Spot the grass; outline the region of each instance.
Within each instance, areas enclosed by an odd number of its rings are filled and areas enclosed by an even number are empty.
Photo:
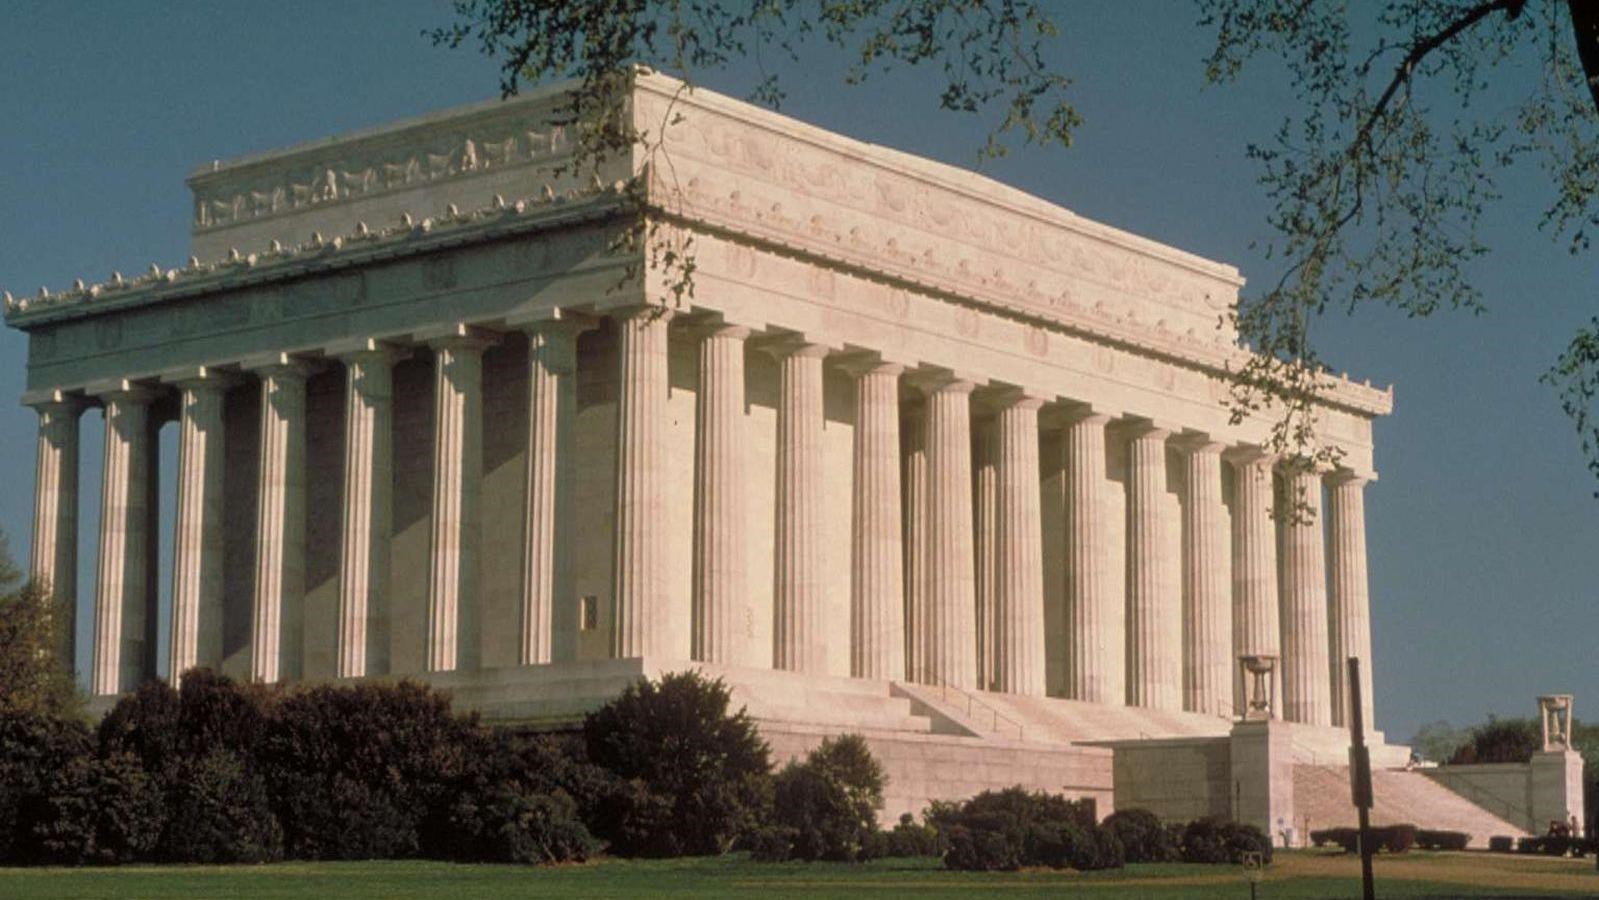
[[[135,866],[107,869],[0,869],[0,898],[22,898],[385,898],[638,897],[642,896],[714,898],[758,895],[765,900],[790,897],[939,895],[966,892],[1009,896],[1077,896],[1100,898],[1239,898],[1250,894],[1238,868],[1176,864],[1131,866],[1116,872],[1082,874],[1069,872],[971,873],[945,871],[935,860],[894,859],[862,864],[758,864],[733,855],[727,858],[659,861],[604,860],[581,866],[533,868],[411,861],[332,863],[286,863],[262,866]],[[1592,861],[1470,853],[1416,853],[1376,860],[1379,897],[1555,897],[1599,894],[1599,875]],[[1343,898],[1359,896],[1359,859],[1313,851],[1281,852],[1258,890],[1261,900],[1284,898]]]

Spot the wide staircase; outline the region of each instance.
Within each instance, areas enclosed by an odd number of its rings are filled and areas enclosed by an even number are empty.
[[[1523,836],[1525,832],[1494,813],[1453,792],[1418,772],[1390,769],[1374,769],[1372,823],[1376,825],[1411,824],[1427,829],[1457,831],[1469,834],[1471,848],[1485,848],[1490,837],[1498,835]],[[1301,764],[1294,766],[1294,801],[1298,820],[1293,825],[1298,829],[1319,830],[1337,827],[1356,827],[1358,820],[1352,801],[1348,768],[1339,766]]]

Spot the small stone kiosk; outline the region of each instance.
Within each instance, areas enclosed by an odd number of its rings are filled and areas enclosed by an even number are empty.
[[[415,677],[445,688],[489,717],[564,727],[639,676],[693,667],[726,678],[782,758],[842,730],[865,732],[892,775],[888,815],[1014,783],[1097,798],[1102,814],[1127,798],[1171,816],[1237,815],[1269,825],[1293,806],[1282,767],[1343,761],[1352,702],[1372,721],[1372,691],[1351,699],[1334,673],[1353,655],[1372,671],[1363,491],[1375,479],[1372,422],[1392,409],[1392,391],[1329,374],[1316,414],[1321,438],[1343,452],[1338,469],[1313,468],[1266,452],[1270,416],[1228,420],[1228,374],[1248,358],[1229,319],[1242,281],[1236,269],[1100,224],[970,172],[846,138],[655,74],[638,73],[626,115],[663,142],[576,175],[570,134],[555,120],[566,86],[204,167],[192,174],[193,256],[186,262],[19,298],[6,294],[6,323],[29,333],[26,402],[40,413],[32,570],[94,619],[93,644],[77,653],[100,709],[147,678],[207,666],[262,683]],[[177,429],[172,583],[157,585],[160,431]],[[101,496],[78,498],[78,435],[86,420],[106,431]],[[76,583],[79,502],[100,506],[94,580]],[[1279,521],[1270,514],[1274,490],[1301,491],[1316,515]],[[677,292],[661,248],[693,254],[693,293]],[[1273,692],[1246,712],[1242,655]],[[651,229],[632,241],[640,192]],[[1374,736],[1379,764],[1406,757]],[[170,620],[155,615],[161,591],[171,593]]]

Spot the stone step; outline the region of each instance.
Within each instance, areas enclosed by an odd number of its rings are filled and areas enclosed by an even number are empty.
[[[1485,848],[1490,837],[1501,835],[1518,837],[1525,834],[1521,829],[1417,772],[1374,768],[1372,823],[1378,825],[1409,823],[1425,829],[1460,831],[1470,835],[1469,847]],[[1336,827],[1355,827],[1358,821],[1357,812],[1352,803],[1348,767],[1300,764],[1294,766],[1294,800],[1298,821],[1294,825],[1296,829],[1319,830]]]

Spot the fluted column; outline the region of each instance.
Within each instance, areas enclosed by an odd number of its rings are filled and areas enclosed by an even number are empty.
[[[692,655],[695,660],[722,664],[743,663],[737,609],[744,603],[747,588],[746,551],[745,446],[745,343],[751,331],[741,326],[716,324],[706,326],[701,333],[696,419],[694,550],[692,578]]]
[[[1126,695],[1123,650],[1125,630],[1125,608],[1121,597],[1113,596],[1107,584],[1107,543],[1104,496],[1106,475],[1105,427],[1110,417],[1100,413],[1078,412],[1067,422],[1062,443],[1066,470],[1067,543],[1066,564],[1067,698],[1106,704],[1124,704]]]
[[[111,695],[136,688],[140,682],[154,674],[153,595],[148,556],[151,545],[151,475],[154,450],[150,404],[157,396],[148,389],[123,383],[116,388],[100,393],[106,421],[97,574],[96,622],[91,689],[95,695]]]
[[[669,614],[663,573],[664,553],[664,482],[666,475],[664,429],[668,391],[668,323],[671,312],[658,307],[638,307],[619,315],[615,320],[618,334],[619,378],[617,413],[616,501],[613,580],[614,600],[612,656],[622,658],[656,655]]]
[[[822,553],[821,514],[822,492],[823,363],[826,347],[797,340],[773,344],[770,348],[779,361],[779,386],[777,466],[774,643],[773,666],[778,669],[820,673],[826,669],[826,648],[822,617]]]
[[[1373,674],[1364,506],[1364,489],[1369,479],[1343,468],[1328,478],[1329,494],[1330,613],[1329,620],[1331,655],[1330,666],[1333,724],[1342,727],[1349,726],[1346,660],[1354,656],[1361,660],[1361,703],[1365,728],[1374,728],[1372,697]]]
[[[1229,717],[1234,709],[1231,673],[1236,666],[1232,652],[1231,563],[1222,492],[1221,452],[1224,445],[1199,435],[1180,441],[1184,462],[1182,548],[1183,697],[1185,710]]]
[[[528,438],[524,532],[525,545],[521,584],[519,662],[522,666],[554,662],[557,607],[573,608],[572,537],[572,501],[576,396],[577,339],[593,322],[556,315],[525,324],[529,342]]]
[[[853,436],[853,490],[851,556],[851,675],[858,678],[897,680],[905,678],[905,604],[901,501],[899,379],[904,367],[875,360],[850,367],[855,379],[856,418]]]
[[[493,342],[493,335],[459,325],[450,334],[429,340],[435,354],[435,389],[427,665],[429,672],[476,668],[480,660],[479,605],[478,591],[482,466],[482,354]]]
[[[925,405],[919,403],[906,410],[901,422],[903,457],[902,477],[905,593],[904,630],[905,678],[914,683],[927,683],[925,634],[926,602],[927,483],[926,418]]]
[[[997,513],[996,436],[997,423],[991,416],[974,421],[972,429],[974,579],[975,589],[975,635],[974,650],[977,673],[976,687],[986,690],[992,689],[995,679],[996,657],[996,601],[998,573],[996,567],[997,538],[995,517]]]
[[[372,622],[387,614],[389,598],[393,484],[392,461],[392,367],[400,355],[395,349],[374,341],[368,341],[337,354],[346,365],[345,435],[341,522],[340,607],[337,640],[339,677],[355,677],[386,672],[389,650],[380,629],[371,628]]]
[[[75,668],[76,588],[80,417],[87,404],[82,398],[64,396],[55,391],[46,399],[29,401],[39,416],[35,484],[35,498],[29,574],[36,582],[48,586],[53,601],[52,616],[56,616],[54,653],[69,672]]]
[[[994,690],[1041,697],[1045,692],[1043,565],[1038,417],[1042,399],[1015,394],[1003,398],[997,415],[994,448],[996,492],[995,515],[995,581]]]
[[[1166,441],[1170,431],[1145,424],[1134,427],[1129,444],[1127,531],[1127,704],[1174,711],[1182,709],[1182,601],[1176,561],[1167,551],[1168,515]]]
[[[311,366],[281,354],[253,366],[261,381],[260,465],[258,473],[255,572],[252,614],[251,679],[267,683],[299,677],[303,671],[302,652],[306,546],[306,383]]]
[[[930,682],[961,688],[977,686],[976,647],[974,548],[973,534],[970,399],[974,384],[948,375],[922,379],[921,385],[927,396],[926,426],[927,486],[925,621],[926,672]]]
[[[1282,625],[1284,718],[1291,721],[1320,725],[1331,725],[1331,706],[1326,579],[1323,530],[1321,476],[1313,466],[1295,461],[1285,464],[1284,472],[1287,491],[1278,521],[1282,531]]]
[[[1245,446],[1228,451],[1225,455],[1235,468],[1233,520],[1233,655],[1281,655],[1279,618],[1276,526],[1272,518],[1273,494],[1273,456],[1257,448]],[[1245,710],[1246,685],[1236,662],[1230,666],[1233,672],[1234,710]],[[1279,704],[1273,707],[1273,717],[1282,718]]]
[[[220,666],[222,651],[222,621],[223,487],[225,440],[223,416],[226,390],[232,381],[206,369],[172,380],[179,392],[178,468],[173,553],[169,676],[175,684],[190,668]]]

